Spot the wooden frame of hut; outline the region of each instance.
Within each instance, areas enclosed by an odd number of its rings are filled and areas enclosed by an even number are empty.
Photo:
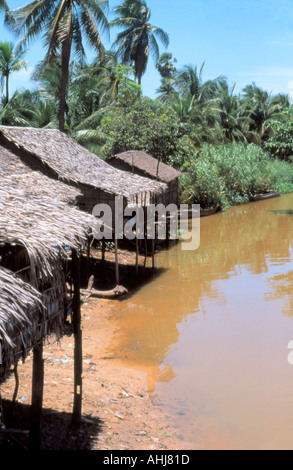
[[[173,203],[178,205],[178,184],[181,173],[177,170],[164,163],[143,151],[132,150],[130,151],[126,151],[115,155],[107,159],[107,162],[115,168],[120,170],[129,172],[143,177],[147,177],[153,180],[167,184],[167,191],[164,197],[168,204]]]
[[[63,331],[65,321],[68,317],[72,318],[75,341],[75,352],[73,421],[79,424],[81,417],[82,383],[82,343],[80,321],[80,310],[79,257],[80,251],[84,249],[92,222],[92,217],[56,199],[35,196],[30,198],[21,187],[17,190],[5,187],[5,178],[0,178],[0,311],[1,375],[5,375],[12,364],[16,365],[20,357],[24,359],[32,349],[33,353],[32,402],[32,413],[30,435],[30,449],[40,448],[44,362],[42,358],[43,343],[50,334],[60,337]],[[68,281],[71,285],[73,295],[68,296]],[[1,288],[1,281],[6,283],[6,288]],[[41,191],[47,193],[42,186]]]

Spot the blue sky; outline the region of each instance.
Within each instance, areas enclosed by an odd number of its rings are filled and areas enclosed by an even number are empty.
[[[293,90],[293,0],[146,0],[152,12],[151,24],[162,28],[169,34],[170,42],[168,50],[177,60],[177,68],[190,64],[201,66],[205,62],[203,79],[212,79],[222,75],[226,77],[231,85],[236,83],[236,91],[240,92],[245,85],[253,82],[265,89],[274,93],[282,92],[287,93]],[[18,88],[35,86],[30,82],[29,77],[34,67],[42,58],[44,54],[41,43],[41,38],[31,46],[26,56],[28,63],[28,69],[15,74],[11,78],[11,92]],[[142,82],[144,94],[154,98],[160,82],[160,77],[151,60]],[[15,40],[0,21],[0,41]],[[7,0],[10,8],[16,8],[28,2],[28,0]],[[110,42],[105,39],[104,42],[107,49],[116,36],[113,30]],[[110,10],[119,3],[119,0],[110,0]],[[161,53],[166,51],[161,47]]]

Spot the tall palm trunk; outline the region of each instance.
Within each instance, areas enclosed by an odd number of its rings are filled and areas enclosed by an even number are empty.
[[[58,114],[59,122],[59,130],[64,133],[65,130],[65,124],[66,102],[67,88],[68,84],[69,72],[70,56],[71,54],[72,36],[71,32],[68,38],[63,44],[62,49],[62,75],[60,95],[59,108],[59,116]]]
[[[5,105],[7,105],[9,101],[9,74],[7,74],[6,77],[6,92]]]

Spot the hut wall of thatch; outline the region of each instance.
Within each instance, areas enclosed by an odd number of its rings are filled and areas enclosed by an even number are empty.
[[[17,363],[20,358],[26,358],[28,347],[32,348],[36,343],[36,332],[39,327],[39,313],[43,308],[40,294],[31,285],[26,283],[10,271],[0,267],[0,349],[0,379],[4,378],[12,365]]]
[[[128,172],[142,177],[146,177],[154,181],[163,183],[167,185],[167,188],[164,193],[164,198],[165,204],[173,203],[178,204],[179,194],[179,180],[181,173],[175,169],[144,152],[135,150],[131,151],[127,151],[110,157],[107,161],[112,167],[121,171]]]

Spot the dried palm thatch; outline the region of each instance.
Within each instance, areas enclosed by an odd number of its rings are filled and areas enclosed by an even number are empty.
[[[15,363],[21,357],[25,358],[27,350],[27,346],[35,343],[35,336],[34,325],[39,316],[38,311],[43,308],[39,293],[30,285],[21,280],[20,278],[4,268],[0,268],[0,347],[0,377],[5,376],[11,365]]]
[[[128,151],[117,154],[111,157],[107,160],[110,164],[118,168],[130,171],[136,172],[138,171],[148,177],[150,177],[162,182],[169,183],[174,180],[178,179],[181,175],[181,173],[175,169],[164,163],[158,160],[152,156],[142,151],[132,150],[133,151]]]
[[[74,208],[70,207],[64,202],[44,197],[27,197],[24,190],[9,189],[1,187],[1,182],[9,184],[0,178],[0,262],[1,266],[0,271],[0,336],[3,354],[2,375],[6,372],[11,364],[15,363],[20,356],[25,357],[29,350],[53,333],[58,337],[63,333],[65,317],[72,312],[72,299],[68,297],[66,282],[68,278],[66,271],[70,260],[71,250],[80,250],[84,248],[93,221],[93,217]]]
[[[22,191],[3,189],[0,186],[0,242],[8,244],[22,245],[26,249],[30,259],[31,271],[31,275],[37,280],[41,276],[50,277],[54,276],[52,269],[52,262],[58,260],[61,256],[68,257],[68,248],[79,249],[83,248],[93,222],[93,217],[74,208],[68,206],[67,204],[60,201],[38,197],[30,198],[26,198]]]
[[[62,201],[70,205],[76,205],[77,198],[82,195],[81,191],[76,188],[72,187],[60,182],[51,179],[39,172],[35,171],[29,171],[28,173],[14,174],[7,176],[0,175],[0,187],[7,190],[13,189],[17,191],[25,197],[40,197],[49,199],[52,201],[55,199]]]
[[[63,183],[50,178],[37,171],[34,171],[17,156],[7,149],[0,147],[0,187],[7,189],[15,189],[23,191],[23,195],[27,197],[38,196],[47,197],[51,199],[56,199],[69,203],[67,204],[75,205],[78,197],[82,195],[81,191],[77,188],[69,186]]]
[[[153,200],[155,196],[162,195],[167,189],[166,184],[116,169],[91,152],[81,146],[76,142],[64,134],[57,130],[13,127],[0,126],[0,135],[2,144],[9,144],[20,150],[26,152],[52,171],[58,179],[67,182],[77,184],[82,184],[102,190],[110,194],[124,197],[130,203],[137,201],[139,195],[139,201]]]

